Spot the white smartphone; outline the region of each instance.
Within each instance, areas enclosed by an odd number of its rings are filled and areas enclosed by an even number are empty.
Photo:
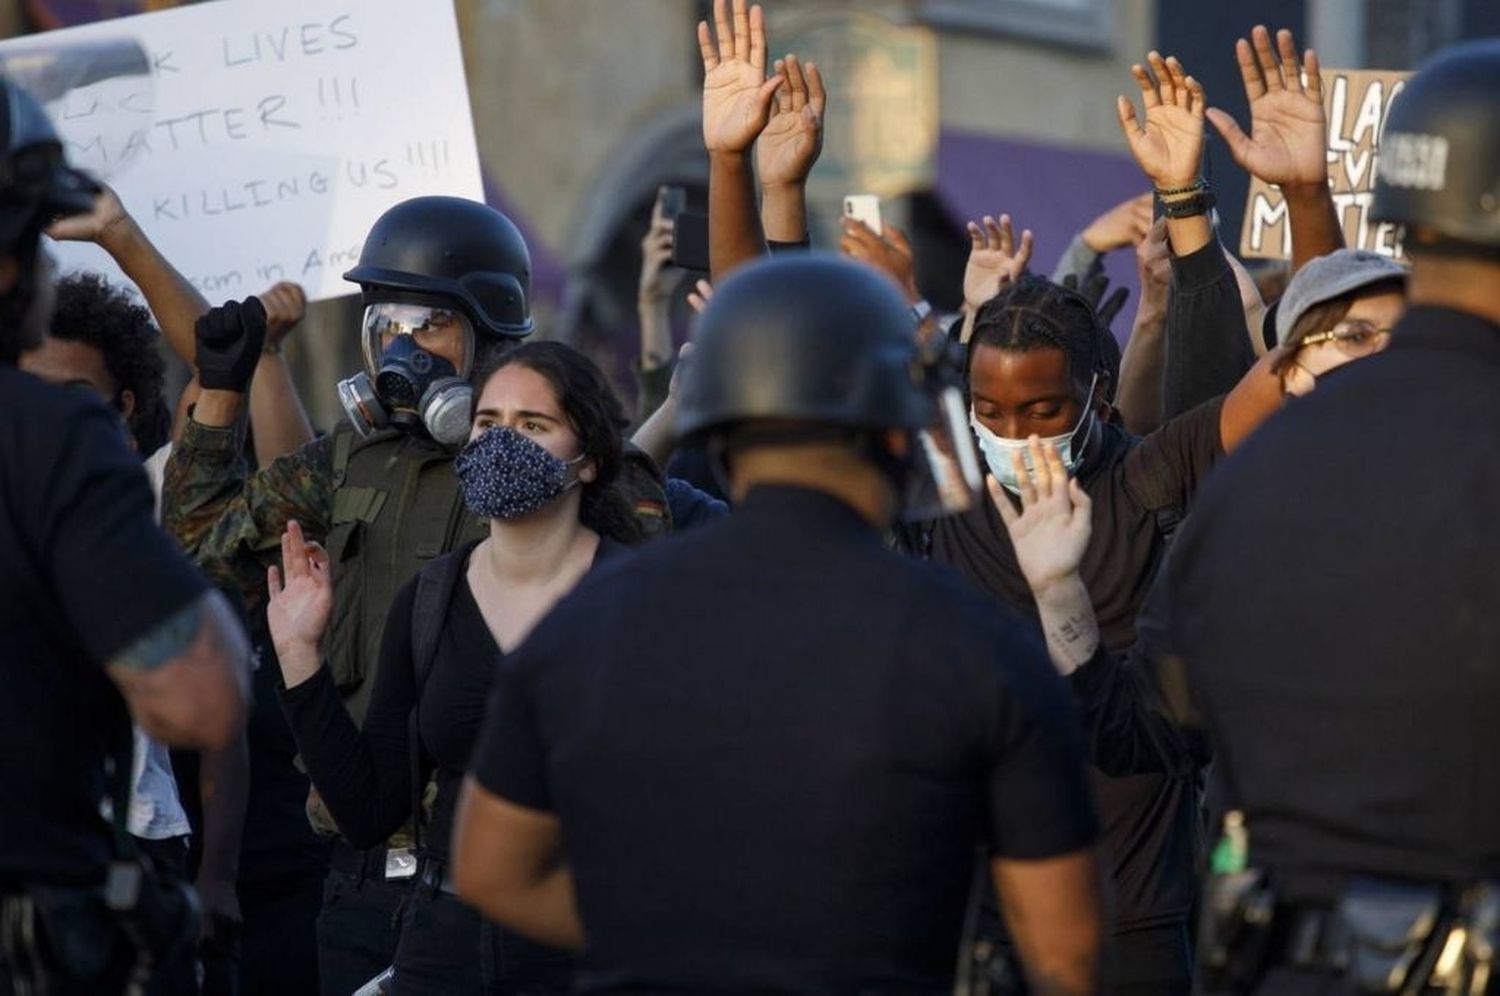
[[[883,234],[881,216],[880,201],[877,196],[866,194],[851,194],[844,197],[843,210],[845,216],[862,222],[878,236]]]

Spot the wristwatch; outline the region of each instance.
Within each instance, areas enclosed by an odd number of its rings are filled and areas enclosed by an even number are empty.
[[[931,316],[934,310],[929,301],[923,299],[911,306],[911,314],[915,325],[919,327]]]

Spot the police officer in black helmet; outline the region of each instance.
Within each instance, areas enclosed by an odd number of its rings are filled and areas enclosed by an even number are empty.
[[[55,217],[89,212],[97,186],[67,165],[60,143],[37,100],[0,76],[0,501],[0,795],[0,992],[19,996],[164,992],[155,967],[191,957],[198,939],[196,903],[189,889],[159,878],[138,853],[124,821],[131,785],[132,718],[159,741],[192,748],[221,748],[240,730],[247,692],[248,646],[233,611],[155,525],[153,497],[138,458],[127,449],[118,418],[89,391],[49,384],[16,368],[18,355],[42,342],[52,311],[52,269],[40,245],[41,232]],[[112,803],[113,825],[100,812],[105,799]]]
[[[359,283],[365,308],[361,328],[365,370],[337,386],[349,419],[334,431],[247,477],[233,431],[264,335],[264,314],[253,299],[214,310],[199,324],[199,351],[238,358],[239,379],[203,393],[166,469],[163,523],[212,577],[254,602],[265,597],[265,568],[279,560],[281,533],[295,519],[309,540],[326,545],[335,569],[334,622],[322,649],[356,722],[363,720],[389,608],[396,592],[429,560],[485,533],[484,523],[466,511],[451,461],[469,432],[472,388],[468,379],[489,351],[502,350],[531,333],[529,251],[511,220],[487,205],[454,197],[426,196],[399,203],[377,219],[347,280]],[[360,852],[337,840],[318,930],[323,992],[344,996],[388,967],[394,951],[396,913],[418,867],[415,835],[404,831],[382,848]],[[314,794],[308,810],[316,828],[333,836],[337,825]],[[635,491],[649,490],[655,480],[636,466]]]
[[[1174,637],[1196,706],[1214,741],[1232,812],[1217,851],[1200,949],[1210,991],[1273,993],[1500,993],[1500,608],[1500,247],[1500,39],[1446,49],[1421,68],[1394,102],[1384,130],[1373,216],[1404,225],[1410,309],[1392,331],[1388,350],[1320,378],[1317,391],[1291,403],[1217,473],[1178,539],[1168,569]]]
[[[1100,931],[1094,823],[1071,706],[1036,639],[1014,618],[968,590],[954,574],[891,553],[882,539],[900,513],[933,514],[971,502],[980,478],[955,381],[919,353],[907,305],[883,277],[850,261],[815,254],[757,263],[723,283],[703,317],[683,389],[679,429],[704,439],[738,504],[735,516],[593,572],[502,666],[454,832],[458,892],[489,916],[547,943],[584,950],[578,986],[584,992],[950,992],[977,843],[989,844],[995,878],[1033,977],[1051,993],[1091,993]]]

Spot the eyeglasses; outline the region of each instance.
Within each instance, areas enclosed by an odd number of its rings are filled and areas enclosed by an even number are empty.
[[[1326,331],[1310,335],[1297,344],[1299,348],[1325,342],[1333,342],[1340,352],[1353,358],[1367,356],[1383,348],[1392,329],[1386,327],[1378,327],[1372,322],[1357,319],[1341,323]]]

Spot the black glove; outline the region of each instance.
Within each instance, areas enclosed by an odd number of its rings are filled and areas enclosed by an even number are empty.
[[[1103,273],[1092,275],[1081,287],[1077,274],[1069,274],[1062,280],[1062,286],[1079,293],[1088,301],[1102,325],[1108,327],[1122,308],[1129,294],[1128,288],[1118,288],[1107,300],[1103,300],[1103,296],[1109,285],[1109,280]]]
[[[199,317],[195,323],[196,361],[200,385],[204,390],[223,390],[244,393],[260,360],[267,331],[266,312],[261,302],[252,296],[241,302],[231,300]]]

